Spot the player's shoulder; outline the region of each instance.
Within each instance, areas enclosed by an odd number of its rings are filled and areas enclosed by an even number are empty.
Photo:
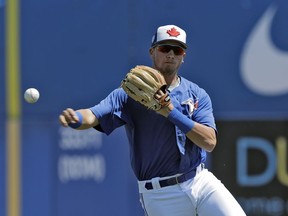
[[[193,92],[195,94],[207,94],[207,93],[204,88],[201,87],[197,84],[181,76],[179,76],[181,81],[181,87],[184,89],[186,89]]]
[[[119,88],[114,89],[110,94],[114,96],[127,97],[128,96],[123,89],[124,88],[119,87]]]
[[[106,99],[110,101],[119,102],[123,103],[127,101],[128,96],[125,92],[121,87],[115,89],[108,95],[107,95]]]

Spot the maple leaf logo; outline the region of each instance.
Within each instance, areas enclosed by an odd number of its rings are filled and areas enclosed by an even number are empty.
[[[180,35],[180,31],[179,33],[176,28],[172,27],[174,28],[172,28],[169,30],[167,30],[167,33],[170,35],[168,36],[175,37],[176,37]]]

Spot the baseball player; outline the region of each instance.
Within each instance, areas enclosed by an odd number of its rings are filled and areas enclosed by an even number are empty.
[[[143,84],[143,80],[156,79],[162,85],[161,78],[155,78],[159,75],[149,75],[152,71],[146,67],[135,67],[122,82],[122,88],[117,88],[98,104],[90,108],[75,110],[69,108],[65,109],[59,117],[60,123],[65,127],[69,126],[76,129],[94,128],[109,135],[113,130],[121,126],[125,126],[131,153],[131,165],[138,181],[140,200],[146,216],[245,216],[244,212],[235,199],[223,184],[209,171],[203,166],[206,159],[206,152],[210,152],[216,147],[216,127],[210,98],[206,91],[194,83],[179,75],[178,71],[185,57],[187,48],[185,31],[177,26],[173,25],[165,25],[158,28],[152,39],[152,44],[149,50],[153,68],[164,77],[164,85],[152,94],[152,81]]]

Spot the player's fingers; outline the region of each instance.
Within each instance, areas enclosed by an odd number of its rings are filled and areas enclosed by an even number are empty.
[[[67,122],[70,123],[75,123],[79,122],[79,118],[76,112],[74,112],[76,111],[70,108],[67,108],[67,109],[63,111],[63,113],[65,117]]]
[[[155,93],[154,98],[159,100],[164,94],[164,92],[160,89]]]
[[[68,126],[68,122],[66,120],[65,116],[61,114],[60,116],[59,114],[59,121],[62,126],[67,127]]]
[[[78,118],[74,116],[76,115],[74,110],[70,108],[66,108],[68,109],[63,110],[62,114],[59,116],[59,120],[60,122],[63,126],[68,126],[69,123],[76,123],[78,120]]]
[[[64,110],[63,113],[68,116],[74,116],[72,115],[76,112],[71,108],[68,108]]]
[[[66,109],[66,110],[68,114],[67,115],[71,121],[71,123],[75,123],[79,121],[79,118],[75,111],[76,110],[74,110],[70,108]]]

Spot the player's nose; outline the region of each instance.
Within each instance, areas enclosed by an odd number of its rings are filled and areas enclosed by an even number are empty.
[[[167,53],[166,57],[167,55],[167,58],[174,58],[175,56],[175,54],[173,50],[172,49]]]

